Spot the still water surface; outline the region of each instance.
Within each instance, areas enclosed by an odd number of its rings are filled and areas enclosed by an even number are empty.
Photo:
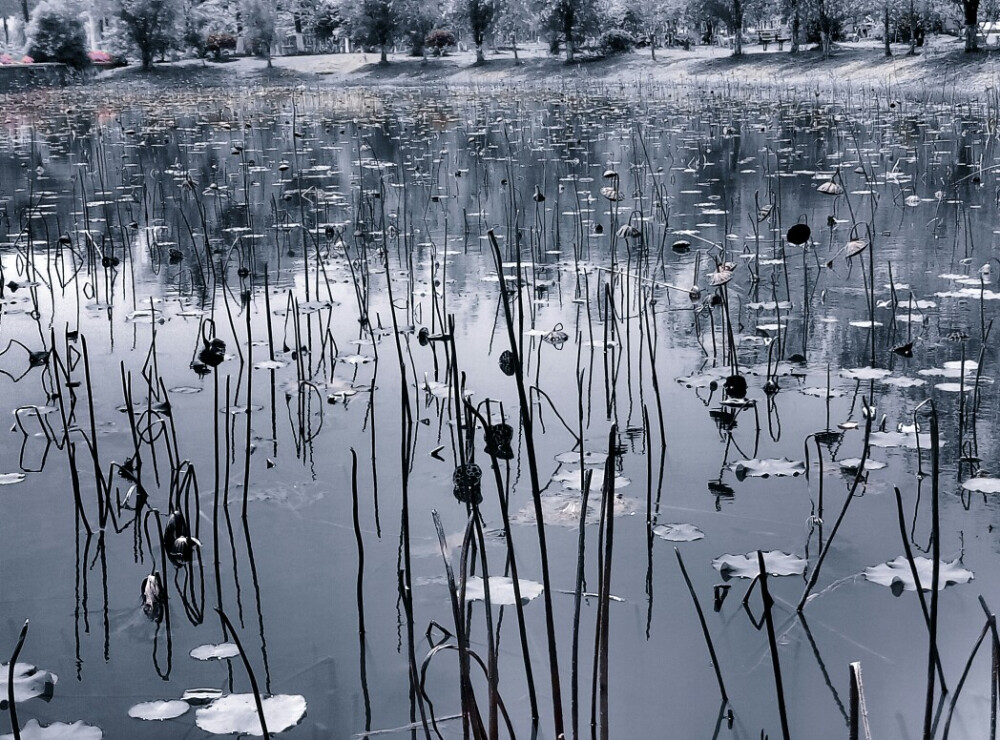
[[[986,337],[997,312],[995,135],[988,112],[973,105],[930,105],[861,96],[834,104],[692,90],[467,90],[440,93],[275,90],[176,94],[154,104],[119,95],[85,102],[71,93],[10,110],[0,137],[3,220],[1,345],[0,399],[10,432],[0,436],[0,651],[12,650],[24,619],[32,620],[20,659],[58,674],[53,698],[18,704],[20,723],[85,720],[112,738],[204,737],[191,712],[161,724],[129,718],[130,706],[200,687],[250,691],[240,660],[195,661],[191,649],[228,638],[214,610],[221,606],[236,626],[264,693],[303,695],[309,711],[288,737],[341,738],[410,723],[409,633],[399,576],[411,586],[413,652],[418,668],[454,621],[432,511],[438,511],[456,569],[468,511],[453,495],[453,471],[462,462],[450,370],[456,360],[472,404],[513,426],[513,460],[500,462],[519,577],[543,580],[517,385],[498,365],[509,343],[488,229],[495,229],[531,395],[564,711],[569,727],[580,514],[579,432],[599,478],[614,424],[616,491],[609,633],[609,719],[612,737],[781,737],[767,630],[756,630],[740,603],[750,581],[733,577],[725,600],[713,611],[713,587],[725,582],[712,560],[724,555],[780,550],[806,560],[806,573],[768,579],[791,736],[845,738],[849,663],[860,660],[874,737],[919,737],[924,719],[928,634],[914,591],[894,592],[864,579],[863,570],[903,555],[893,486],[900,487],[913,554],[930,556],[932,494],[927,436],[891,435],[928,398],[941,414],[940,543],[942,556],[976,575],[941,592],[938,638],[945,678],[953,691],[985,618],[977,597],[999,604],[994,498],[961,487],[975,471],[997,466],[996,342]],[[599,481],[591,492],[578,637],[581,735],[590,734],[600,544]],[[516,611],[493,606],[501,694],[519,737],[532,731]],[[860,482],[801,619],[794,611],[856,476],[836,461],[862,456],[866,402],[883,434],[868,456],[879,464]],[[554,737],[543,597],[523,607],[540,715],[538,737]],[[470,452],[483,470],[481,512],[491,576],[502,573],[509,548],[481,428]],[[950,736],[987,737],[990,698],[988,642],[960,695]],[[461,711],[457,654],[445,649],[427,662],[425,688],[439,719]],[[189,562],[162,562],[155,514],[183,508],[199,543]],[[734,713],[720,722],[717,680],[673,547],[681,552],[706,616]],[[169,624],[144,615],[139,587],[152,572],[167,574]],[[482,605],[471,607],[471,646],[485,659],[489,648]],[[742,461],[785,459],[787,477],[743,475]],[[664,524],[692,524],[705,536],[681,543],[662,539]],[[725,399],[725,380],[745,376],[750,404]],[[363,572],[352,513],[352,448],[355,453]],[[812,228],[804,248],[784,239],[796,222]],[[725,289],[710,284],[723,262],[736,263]],[[461,736],[461,721],[441,722],[444,737]],[[486,686],[475,676],[485,716]],[[832,179],[840,195],[817,190]],[[912,342],[912,358],[892,351]]]

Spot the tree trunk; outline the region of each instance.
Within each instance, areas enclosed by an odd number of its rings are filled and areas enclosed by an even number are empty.
[[[884,45],[884,57],[892,57],[890,45],[890,40],[889,36],[890,32],[890,24],[889,7],[887,3],[884,7],[883,27]]]
[[[515,65],[520,65],[520,59],[519,61],[517,42],[516,37],[516,33],[511,33],[511,43],[514,57]]]
[[[742,56],[743,52],[742,43],[743,9],[743,0],[732,0],[733,23],[735,34],[733,52],[733,56],[738,57]]]
[[[563,28],[566,46],[566,62],[571,64],[575,59],[575,41],[573,37],[574,16],[571,12],[567,12],[563,19]]]
[[[380,45],[380,64],[384,65],[388,64],[387,53],[387,48],[385,44]]]
[[[28,5],[28,0],[22,0],[21,4],[23,16],[24,23],[27,25],[30,21],[30,15]]]
[[[908,53],[909,57],[916,55],[916,41],[917,21],[914,9],[914,4],[913,0],[910,0],[909,7],[910,42]]]
[[[476,59],[475,64],[480,65],[485,64],[486,60],[484,52],[483,41],[481,37],[476,44]]]
[[[830,46],[830,20],[827,11],[825,0],[818,0],[817,5],[818,19],[820,34],[820,38],[821,48],[824,59],[829,58]]]
[[[798,1],[795,1],[791,27],[791,35],[790,54],[798,54],[799,50],[800,13]]]
[[[977,34],[978,30],[978,20],[979,0],[963,0],[962,4],[964,13],[965,25],[965,52],[969,53],[979,51]]]

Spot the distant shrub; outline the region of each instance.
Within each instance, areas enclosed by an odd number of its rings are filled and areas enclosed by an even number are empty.
[[[447,29],[438,28],[431,31],[426,35],[424,42],[425,46],[431,50],[436,56],[444,55],[448,50],[455,47],[457,43],[456,37],[453,32]]]
[[[223,51],[234,52],[237,47],[237,39],[235,35],[228,33],[213,33],[207,37],[205,46],[206,52],[212,53],[216,60],[220,60]]]
[[[602,33],[600,39],[600,47],[602,54],[608,56],[618,54],[627,53],[631,51],[635,48],[637,42],[634,36],[626,31],[619,29],[611,29]]]
[[[36,62],[58,62],[79,70],[90,66],[90,59],[87,54],[87,43],[85,25],[77,10],[73,9],[69,4],[55,0],[43,0],[32,12],[30,21],[26,29],[26,55]]]

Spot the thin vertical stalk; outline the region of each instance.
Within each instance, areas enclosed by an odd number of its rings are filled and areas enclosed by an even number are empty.
[[[261,725],[262,734],[265,740],[269,740],[270,736],[267,726],[260,692],[256,677],[240,639],[238,634],[228,617],[223,610],[217,608],[216,610],[226,627],[229,631],[236,646],[248,675],[250,683]]]
[[[526,391],[522,364],[506,283],[503,272],[501,251],[494,232],[491,228],[488,233],[499,278],[501,298],[504,310],[518,391],[520,412],[524,433],[534,511],[537,527],[547,635],[555,733],[556,739],[564,734],[563,713],[550,578],[538,468],[535,451],[531,410]]]

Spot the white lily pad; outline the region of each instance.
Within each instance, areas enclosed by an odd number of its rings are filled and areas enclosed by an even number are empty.
[[[900,388],[918,387],[926,385],[926,381],[918,378],[915,378],[904,376],[885,379],[884,384]]]
[[[238,656],[239,651],[235,643],[206,644],[196,647],[190,651],[190,656],[195,659],[204,661],[226,659]]]
[[[727,580],[731,578],[753,578],[759,575],[759,565],[756,551],[741,555],[725,554],[712,561],[712,566]],[[763,552],[765,568],[770,576],[800,575],[805,571],[806,560],[798,556],[780,551]]]
[[[181,699],[192,706],[201,706],[209,704],[223,696],[222,690],[215,688],[195,688],[186,690],[183,693]]]
[[[902,447],[916,449],[918,445],[918,434],[908,429],[903,431],[872,432],[869,437],[869,443],[875,447],[885,448]],[[923,449],[929,449],[931,441],[930,435],[922,432],[919,436],[919,446]],[[944,445],[945,441],[941,439],[940,444]]]
[[[903,554],[890,561],[868,568],[862,573],[868,581],[897,590],[915,591],[916,587],[907,558]],[[939,573],[939,591],[950,585],[966,583],[974,579],[974,574],[960,565],[957,559],[953,561],[941,561]],[[933,560],[920,556],[914,559],[922,591],[931,591]]]
[[[653,527],[653,533],[664,540],[678,542],[685,542],[698,540],[704,537],[704,532],[694,525],[686,523],[667,523]]]
[[[839,465],[842,470],[854,472],[858,470],[862,462],[860,458],[847,458],[839,461]],[[881,470],[887,467],[887,463],[875,460],[869,458],[865,460],[864,469],[867,471]]]
[[[77,721],[71,724],[57,722],[52,724],[43,726],[35,719],[30,719],[20,730],[21,740],[102,740],[103,732],[100,728],[86,724],[81,721]],[[0,735],[0,740],[13,740],[13,734]]]
[[[489,587],[491,604],[496,606],[501,605],[508,606],[517,604],[512,578],[504,576],[490,576],[489,581]],[[478,576],[472,576],[467,579],[465,601],[485,601],[484,583],[482,578]],[[524,579],[518,579],[522,605],[527,603],[541,595],[543,591],[542,584]]]
[[[14,702],[18,704],[36,697],[47,701],[52,698],[55,686],[59,678],[53,673],[37,668],[33,665],[27,663],[17,662],[14,668]],[[6,710],[9,706],[8,697],[8,678],[9,664],[0,664],[0,711]]]
[[[744,460],[733,463],[731,467],[740,480],[746,477],[756,477],[767,478],[772,476],[777,477],[795,477],[805,472],[805,464],[801,461],[793,461],[786,458],[779,459],[760,459]]]
[[[128,711],[129,717],[147,721],[160,721],[174,719],[183,715],[190,709],[190,704],[181,700],[163,700],[157,701],[142,702],[131,707]]]
[[[863,368],[842,369],[839,374],[841,377],[854,380],[882,380],[891,375],[891,371],[885,369],[869,367],[861,367]]]
[[[218,699],[208,706],[196,710],[196,723],[199,728],[213,734],[246,734],[256,736],[263,736],[262,729],[253,694],[231,694]],[[300,695],[276,695],[262,698],[263,711],[270,734],[278,733],[293,727],[301,721],[306,712],[306,700]]]
[[[978,478],[971,478],[962,483],[962,487],[967,491],[983,493],[1000,493],[1000,478],[976,477]]]
[[[839,389],[823,387],[810,387],[806,388],[800,389],[800,393],[809,396],[824,398],[836,398],[844,396],[845,392]]]
[[[582,504],[582,494],[570,491],[556,493],[549,493],[541,496],[542,516],[545,525],[569,527],[579,527]],[[636,499],[614,496],[613,512],[616,517],[633,515],[639,508],[639,503]],[[592,490],[588,500],[586,516],[586,525],[599,524],[601,495],[599,490]],[[528,504],[515,514],[514,521],[523,524],[535,524],[536,520],[533,504]]]
[[[584,477],[579,469],[567,469],[553,476],[552,480],[563,484],[564,489],[575,491],[582,491]],[[604,489],[604,468],[594,468],[590,488],[591,495]],[[624,476],[616,475],[614,479],[614,489],[617,490],[628,486],[631,481]]]
[[[945,383],[941,383],[935,384],[935,388],[940,391],[953,393],[970,392],[975,390],[975,385],[971,383],[943,382]]]
[[[4,473],[0,474],[0,485],[9,485],[22,482],[26,477],[24,473],[18,473]]]
[[[603,466],[607,459],[607,453],[594,451],[586,451],[583,456],[585,466]],[[580,460],[580,452],[571,450],[556,455],[554,459],[558,462],[564,464],[579,464]]]

